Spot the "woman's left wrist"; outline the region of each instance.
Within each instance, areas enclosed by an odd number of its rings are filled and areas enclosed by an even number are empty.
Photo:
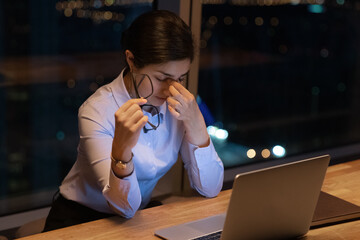
[[[190,135],[188,130],[186,133],[186,138],[188,142],[192,144],[201,148],[209,146],[210,142],[210,137],[207,132],[202,134],[203,133],[193,132]]]

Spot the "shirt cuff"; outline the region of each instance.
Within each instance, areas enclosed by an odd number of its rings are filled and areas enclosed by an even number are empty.
[[[135,172],[135,168],[134,170],[130,175],[123,178],[120,178],[116,176],[112,169],[110,169],[110,174],[109,185],[112,187],[120,186],[120,185],[125,183],[123,182],[129,182],[136,181],[137,179]]]
[[[103,191],[104,196],[111,205],[112,209],[122,216],[127,218],[131,218],[135,213],[139,207],[141,202],[141,196],[139,188],[135,171],[130,175],[124,178],[118,178],[111,169],[110,172],[109,183]]]
[[[208,164],[208,160],[211,159],[218,159],[218,156],[211,140],[210,138],[210,142],[208,146],[204,147],[200,147],[189,143],[190,151],[191,152],[193,152],[199,168],[202,168],[203,164]]]

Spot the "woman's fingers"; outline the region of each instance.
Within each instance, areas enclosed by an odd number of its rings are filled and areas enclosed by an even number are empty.
[[[146,124],[148,120],[148,117],[144,115],[134,124],[134,132],[138,131],[138,130],[143,128]]]
[[[144,104],[148,101],[145,99],[131,99],[124,104],[119,108],[115,114],[115,120],[118,125],[124,127],[130,131],[131,132],[135,132],[137,131],[146,124],[147,120],[147,118],[143,113],[140,106]]]
[[[145,99],[131,99],[125,103],[119,108],[115,114],[116,118],[122,121],[126,119],[132,118],[138,110],[138,115],[140,114],[143,115],[140,106],[141,105],[145,104],[148,101]],[[139,119],[140,116],[138,116],[138,119]]]
[[[180,94],[184,95],[188,94],[186,93],[189,92],[183,85],[178,82],[174,81],[171,83],[171,87],[172,85]]]
[[[125,146],[126,148],[130,149],[136,145],[141,130],[145,125],[148,119],[148,117],[144,115],[141,109],[140,105],[145,104],[147,100],[143,99],[131,99],[124,104],[116,111],[115,116],[115,131],[113,143],[113,151],[118,151]]]
[[[180,117],[180,113],[174,109],[171,105],[168,105],[168,108],[170,112],[174,117],[178,119]]]
[[[140,106],[146,103],[147,101],[146,99],[142,98],[137,98],[135,99],[131,99],[129,100],[120,107],[119,109],[123,109],[121,110],[126,111],[135,104],[139,106]]]
[[[170,106],[175,110],[179,112],[180,114],[180,109],[182,105],[181,104],[180,102],[176,100],[172,97],[168,97],[167,101],[169,105]]]
[[[169,91],[171,96],[169,96],[176,100],[181,104],[184,102],[183,99],[183,95],[172,85],[169,86]]]

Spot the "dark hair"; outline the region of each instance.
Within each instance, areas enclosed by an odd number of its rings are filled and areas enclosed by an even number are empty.
[[[150,64],[157,64],[177,60],[183,60],[188,58],[192,61],[194,57],[194,45],[193,36],[189,26],[178,16],[174,13],[164,10],[157,10],[145,13],[139,16],[122,35],[122,46],[123,50],[130,50],[134,56],[134,63],[136,67],[141,68]]]

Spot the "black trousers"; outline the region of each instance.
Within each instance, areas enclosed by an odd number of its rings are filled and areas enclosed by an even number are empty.
[[[74,225],[96,220],[112,216],[115,216],[112,214],[102,213],[87,207],[78,203],[74,201],[69,200],[65,198],[60,194],[53,202],[48,216],[46,220],[45,226],[43,232],[57,229]]]
[[[59,193],[55,193],[59,195],[53,202],[48,216],[46,220],[45,226],[43,232],[49,231],[70,226],[96,220],[113,216],[115,216],[114,214],[110,214],[99,212],[76,202],[65,198]],[[148,208],[158,206],[163,204],[159,201],[153,200],[145,207]]]

